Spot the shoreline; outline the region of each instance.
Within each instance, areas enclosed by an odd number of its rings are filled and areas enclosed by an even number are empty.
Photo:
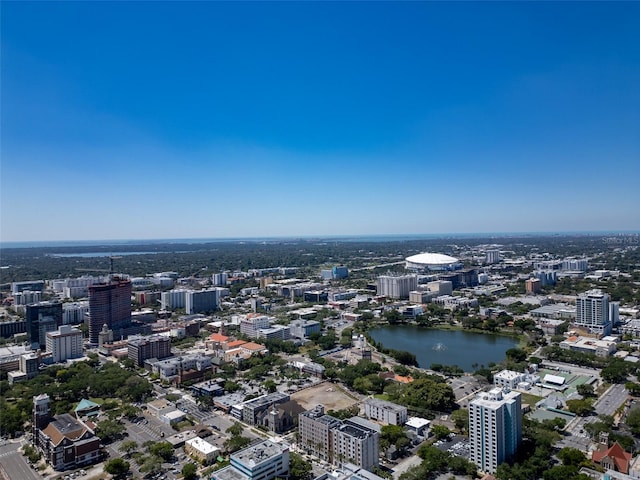
[[[526,351],[526,335],[515,332],[489,332],[485,330],[477,329],[466,329],[461,326],[457,325],[424,326],[413,321],[409,322],[396,324],[383,323],[369,324],[363,333],[369,344],[378,354],[382,355],[391,356],[379,350],[378,346],[386,350],[404,351],[416,356],[414,352],[407,350],[400,350],[385,346],[384,343],[377,341],[369,334],[371,330],[377,328],[410,326],[425,330],[444,331],[458,331],[484,335],[505,337],[517,340],[518,343],[512,348],[518,348]],[[421,370],[432,371],[430,366],[421,366],[418,360],[418,366],[404,365],[409,368],[417,368]],[[466,371],[459,365],[455,364],[445,365],[451,367],[455,366],[463,370],[465,374],[473,374],[477,370]],[[502,359],[494,363],[498,364],[504,361],[507,357],[503,357]],[[396,361],[400,365],[401,363]]]

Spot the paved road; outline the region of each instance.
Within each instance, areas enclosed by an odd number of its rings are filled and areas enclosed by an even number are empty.
[[[565,430],[566,435],[558,444],[559,448],[568,447],[576,448],[585,451],[588,449],[592,441],[584,428],[588,423],[592,423],[598,420],[597,415],[613,415],[618,408],[626,402],[627,398],[627,392],[623,385],[615,384],[606,391],[597,401],[594,405],[596,415],[586,417],[577,417],[568,424]]]
[[[28,465],[27,460],[18,450],[22,443],[17,442],[15,443],[6,443],[0,447],[0,473],[8,480],[41,480],[42,477]]]
[[[393,478],[396,480],[404,473],[411,468],[420,465],[422,459],[416,455],[413,455],[409,457],[400,461],[393,469]]]
[[[569,447],[578,449],[586,452],[592,442],[588,434],[584,428],[585,425],[592,422],[597,421],[597,417],[576,417],[576,419],[570,422],[565,431],[566,436],[558,442],[557,446],[560,448]]]
[[[623,385],[618,384],[614,384],[607,392],[598,399],[594,406],[595,410],[598,415],[609,415],[613,416],[617,409],[627,401],[628,393]]]
[[[398,261],[394,262],[380,264],[364,267],[349,269],[353,272],[361,271],[372,270],[379,268],[389,267],[399,265],[403,265],[406,263],[403,259],[402,261]]]

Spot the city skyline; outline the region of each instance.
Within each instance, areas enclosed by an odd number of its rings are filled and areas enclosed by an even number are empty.
[[[408,234],[640,230],[640,131],[640,32],[639,3],[429,3],[152,3],[10,2],[3,4],[2,43],[1,242],[85,240],[342,236]]]

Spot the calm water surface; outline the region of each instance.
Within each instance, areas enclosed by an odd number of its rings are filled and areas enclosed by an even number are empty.
[[[470,372],[475,370],[474,364],[487,366],[489,362],[499,362],[505,358],[505,352],[509,349],[517,346],[518,341],[510,337],[467,332],[456,330],[437,330],[422,328],[410,325],[402,326],[388,326],[372,329],[369,333],[374,340],[381,343],[387,348],[407,351],[415,354],[421,368],[427,368],[432,364],[437,363],[445,365],[457,365],[465,371]]]

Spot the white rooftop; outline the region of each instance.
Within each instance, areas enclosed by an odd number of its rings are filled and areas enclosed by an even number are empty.
[[[164,413],[164,417],[170,420],[176,420],[181,418],[185,416],[186,414],[180,410],[176,409],[177,410],[173,410],[166,413]]]
[[[514,371],[508,370],[505,369],[496,374],[494,378],[496,377],[511,380],[518,378],[523,374]]]
[[[457,263],[460,261],[456,258],[444,254],[432,253],[422,253],[420,254],[414,255],[406,258],[405,260],[408,262],[420,264],[431,265],[445,265]]]
[[[565,381],[565,378],[563,377],[550,374],[545,375],[543,382],[547,383],[551,383],[561,385],[563,385]]]
[[[405,425],[410,427],[413,428],[418,429],[428,425],[431,423],[430,421],[419,417],[409,417]]]
[[[199,437],[195,437],[185,441],[185,443],[189,445],[206,455],[213,453],[220,450],[219,448],[202,439]]]

